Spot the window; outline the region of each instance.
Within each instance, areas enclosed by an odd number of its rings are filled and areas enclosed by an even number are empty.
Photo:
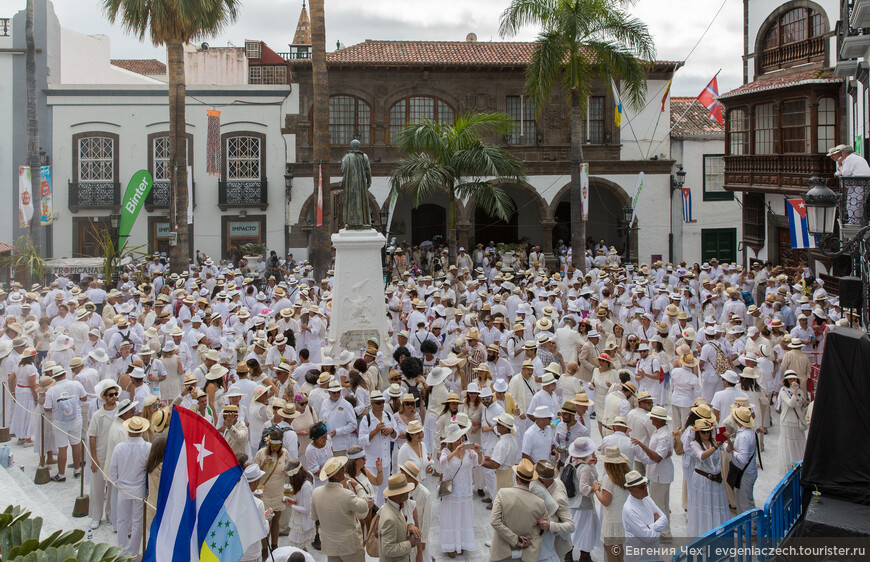
[[[755,107],[755,154],[771,154],[776,152],[777,132],[777,107],[775,103],[767,103]]]
[[[730,263],[736,261],[736,228],[718,228],[716,229],[702,229],[701,234],[702,255],[701,259],[706,262],[716,257],[721,263]]]
[[[261,138],[249,136],[234,136],[227,138],[226,151],[226,158],[227,180],[261,180]]]
[[[750,136],[749,129],[749,117],[747,111],[741,108],[729,111],[728,120],[730,143],[729,155],[744,155],[749,154],[749,140]]]
[[[346,95],[330,96],[329,105],[329,123],[330,143],[340,145],[347,145],[354,139],[358,140],[363,144],[371,144],[371,113],[370,106],[363,100],[354,96]]]
[[[835,102],[833,98],[824,97],[819,99],[818,104],[817,146],[817,152],[824,153],[829,149],[836,145],[836,109]]]
[[[249,65],[249,84],[255,85],[260,84],[264,85],[287,84],[287,68],[283,65]]]
[[[171,179],[169,165],[171,154],[171,144],[168,136],[158,137],[153,139],[153,179],[155,182],[162,181],[168,181]]]
[[[605,100],[604,96],[593,96],[589,98],[589,104],[587,112],[587,142],[594,143],[603,143],[605,140]]]
[[[80,138],[78,142],[78,182],[113,182],[115,178],[115,147],[114,138],[98,136]]]
[[[506,111],[513,121],[513,129],[509,138],[509,144],[519,145],[520,144],[532,144],[535,142],[536,130],[535,115],[533,105],[527,96],[519,95],[521,96],[506,96]]]
[[[797,100],[787,100],[782,103],[782,152],[805,154],[811,152],[810,141],[810,121],[806,98]]]
[[[746,192],[743,196],[743,237],[749,246],[763,246],[765,239],[765,195],[761,193]]]
[[[719,154],[704,155],[703,160],[704,184],[704,194],[703,199],[706,201],[729,200],[733,200],[733,193],[724,189],[724,156]]]
[[[408,123],[420,121],[426,119],[439,123],[453,124],[455,117],[454,110],[442,100],[427,96],[413,96],[399,101],[391,107],[389,114],[390,122],[390,140],[394,140],[399,130]]]
[[[257,60],[261,58],[261,46],[259,41],[245,41],[245,50],[246,58],[251,59],[255,59]]]
[[[257,65],[249,65],[249,84],[255,85],[262,84],[262,70],[264,67]]]
[[[824,36],[826,32],[826,23],[823,15],[810,8],[796,8],[789,11],[772,22],[763,36],[761,47],[762,54],[760,58],[762,71],[768,71],[808,62],[824,60],[825,50]],[[806,43],[803,45],[795,45],[802,42]]]

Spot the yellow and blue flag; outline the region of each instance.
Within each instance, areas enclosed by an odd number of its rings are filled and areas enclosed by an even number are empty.
[[[615,82],[611,79],[612,88],[614,99],[614,120],[617,127],[621,127],[621,122],[623,111],[621,99]]]

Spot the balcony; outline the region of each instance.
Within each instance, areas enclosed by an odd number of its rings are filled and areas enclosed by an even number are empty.
[[[120,207],[120,182],[99,181],[97,182],[68,182],[68,206],[70,211],[74,213],[86,209],[104,209],[117,211]]]
[[[11,28],[11,20],[8,18],[0,18],[0,37],[9,37],[9,32]]]
[[[263,180],[241,180],[219,181],[219,197],[218,204],[221,210],[225,210],[229,208],[252,207],[258,207],[262,210],[266,210],[268,203],[268,193],[267,182],[264,178]]]
[[[819,36],[805,40],[762,51],[761,60],[761,67],[764,72],[793,66],[797,64],[824,60],[827,37]]]
[[[850,27],[857,29],[868,27],[870,27],[870,0],[854,0],[849,21]]]
[[[823,154],[772,154],[768,155],[755,155],[725,156],[725,190],[802,195],[807,189],[807,180],[813,176],[832,177],[835,171],[835,166],[832,160]]]
[[[156,209],[168,208],[170,205],[170,187],[168,181],[156,181],[153,185],[144,203],[145,209],[150,212]],[[196,203],[196,185],[194,181],[192,184],[193,200],[194,208]]]

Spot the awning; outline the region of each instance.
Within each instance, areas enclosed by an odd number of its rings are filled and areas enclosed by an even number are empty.
[[[48,260],[45,263],[47,272],[58,275],[82,274],[89,275],[102,274],[104,262],[103,258],[61,258]]]

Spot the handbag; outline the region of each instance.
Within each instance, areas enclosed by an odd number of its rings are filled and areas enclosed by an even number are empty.
[[[741,468],[737,467],[732,460],[729,463],[729,469],[726,481],[729,486],[735,489],[739,489],[741,484],[743,474],[745,470],[745,467]]]
[[[448,495],[452,495],[453,480],[456,476],[461,468],[465,457],[463,457],[460,462],[459,466],[454,474],[454,477],[446,480],[442,477],[439,483],[438,492],[438,497],[441,498]]]

